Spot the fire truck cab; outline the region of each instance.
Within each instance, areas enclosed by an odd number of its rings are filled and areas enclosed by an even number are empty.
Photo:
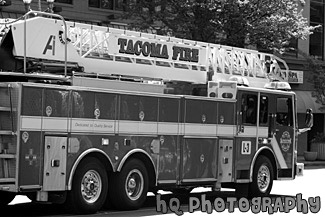
[[[273,55],[250,50],[192,41],[175,38],[64,21],[59,15],[31,11],[24,16],[25,20],[16,20],[3,27],[0,49],[0,205],[8,204],[17,194],[27,195],[31,200],[66,204],[75,213],[93,213],[109,203],[119,209],[138,209],[143,203],[148,193],[167,189],[175,194],[188,193],[195,187],[203,186],[218,190],[224,187],[233,187],[239,192],[245,191],[251,196],[264,196],[269,194],[274,180],[287,180],[303,174],[303,164],[297,162],[297,142],[299,133],[309,129],[312,125],[312,111],[307,111],[305,129],[298,129],[296,97],[285,80],[289,70],[284,61]]]

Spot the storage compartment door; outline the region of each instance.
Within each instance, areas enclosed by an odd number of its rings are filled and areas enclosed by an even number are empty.
[[[66,170],[67,146],[67,137],[61,136],[63,137],[57,136],[45,136],[44,159],[44,164],[43,187],[43,191],[54,191],[65,190]]]

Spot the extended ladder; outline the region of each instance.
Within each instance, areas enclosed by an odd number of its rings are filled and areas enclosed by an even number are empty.
[[[91,25],[73,22],[67,22],[68,39],[64,38],[64,30],[62,21],[41,17],[35,17],[27,20],[27,48],[26,56],[35,60],[58,61],[64,61],[64,45],[68,43],[68,62],[77,64],[83,68],[84,72],[105,75],[117,75],[159,79],[166,81],[172,80],[199,83],[207,83],[207,72],[212,73],[215,81],[234,75],[238,75],[254,79],[261,79],[265,82],[272,80],[286,81],[288,77],[288,66],[283,60],[272,54],[263,53],[253,50],[239,48],[193,41],[171,37]],[[23,48],[21,37],[24,30],[24,21],[19,21],[13,24],[14,28],[13,35],[15,56],[20,57],[24,56]]]

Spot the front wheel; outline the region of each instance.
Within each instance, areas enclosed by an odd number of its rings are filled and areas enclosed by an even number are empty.
[[[108,178],[107,173],[104,167],[97,158],[90,157],[83,160],[78,167],[73,178],[72,189],[67,196],[66,206],[73,212],[79,214],[86,214],[94,213],[100,209],[103,205],[106,199],[108,190]]]
[[[144,202],[146,198],[148,190],[148,176],[147,171],[144,165],[140,160],[136,159],[129,159],[126,163],[122,169],[121,172],[113,174],[112,178],[112,182],[109,186],[109,190],[110,200],[112,202],[113,206],[120,210],[131,210],[140,208]]]
[[[263,156],[259,156],[256,161],[253,172],[253,180],[249,187],[249,192],[250,196],[268,196],[271,191],[273,184],[274,177],[273,168],[271,161],[267,157]]]

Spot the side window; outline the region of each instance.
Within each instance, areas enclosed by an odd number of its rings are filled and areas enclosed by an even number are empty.
[[[95,99],[95,95],[93,92],[79,91],[73,91],[72,95],[73,97],[73,102],[72,117],[75,118],[93,118],[95,117],[94,112]]]
[[[263,125],[263,124],[267,124],[268,122],[268,97],[266,96],[261,96],[260,99],[260,108],[259,117],[260,115],[259,123]]]
[[[116,119],[117,98],[117,95],[108,93],[95,93],[95,109],[98,109],[99,113],[99,119],[108,119],[112,120]]]
[[[65,90],[53,89],[45,89],[45,100],[44,98],[45,103],[44,107],[43,116],[62,117],[67,117],[68,115],[69,101],[69,92]]]
[[[257,116],[257,96],[252,94],[243,94],[242,97],[242,105],[243,119],[243,123],[250,124],[256,124]]]
[[[276,122],[278,125],[285,126],[291,126],[293,125],[292,106],[292,100],[289,98],[278,98],[277,101],[277,111]]]
[[[43,89],[39,88],[31,87],[25,87],[23,88],[22,105],[22,113],[23,115],[32,116],[42,116],[42,109],[43,93]]]

